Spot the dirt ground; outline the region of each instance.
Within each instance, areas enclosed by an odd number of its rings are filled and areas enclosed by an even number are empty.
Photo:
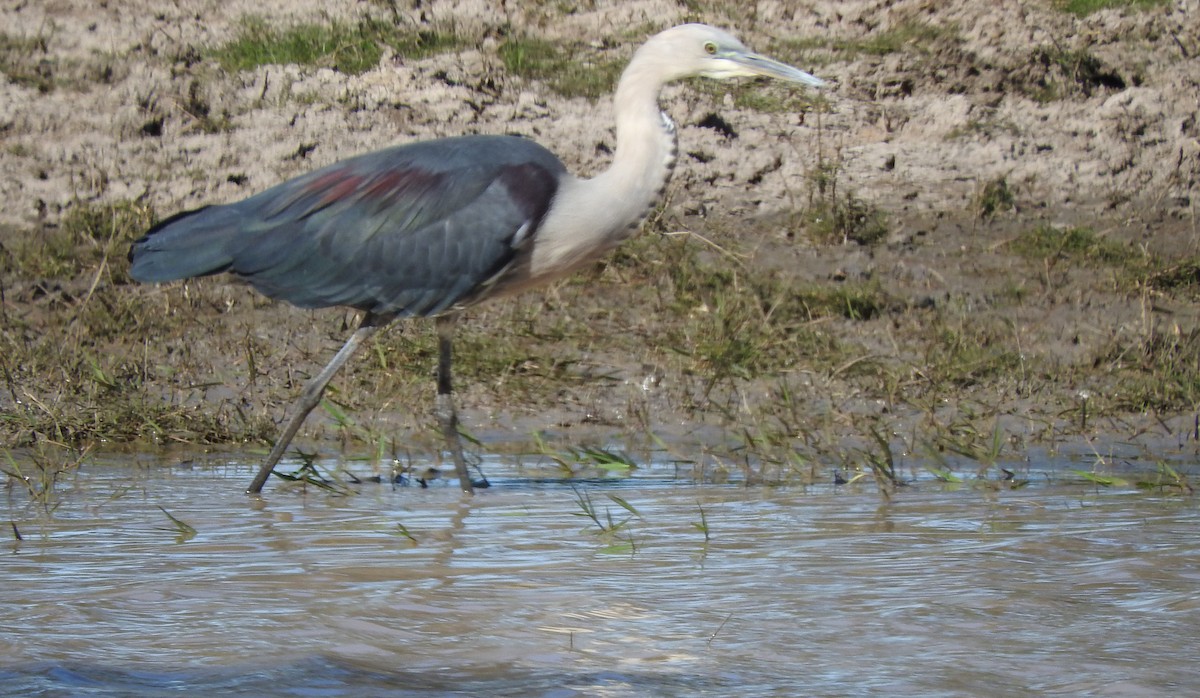
[[[234,200],[353,154],[418,139],[467,133],[517,133],[536,138],[584,176],[604,169],[614,143],[610,101],[563,97],[543,81],[508,72],[499,50],[514,35],[576,47],[581,61],[623,62],[647,35],[677,23],[699,20],[730,29],[749,45],[830,81],[822,95],[795,95],[779,85],[716,87],[691,81],[667,87],[660,102],[678,125],[681,159],[660,213],[627,251],[553,288],[478,308],[465,328],[459,386],[467,429],[497,442],[544,429],[608,443],[620,432],[836,454],[871,450],[872,434],[885,433],[903,449],[979,454],[998,433],[1013,456],[1034,442],[1151,443],[1150,450],[1194,449],[1200,393],[1200,343],[1195,300],[1200,296],[1200,25],[1194,0],[1074,15],[1052,1],[821,0],[740,4],[647,1],[559,3],[147,0],[7,0],[0,9],[4,80],[0,82],[0,223],[4,253],[5,436],[12,447],[44,439],[94,443],[267,441],[298,386],[332,354],[354,321],[349,310],[301,311],[268,302],[224,278],[147,288],[128,282],[123,249],[132,233],[92,233],[55,248],[76,211],[106,211],[146,223],[183,209]],[[385,51],[376,68],[354,75],[323,65],[265,65],[244,71],[223,70],[211,52],[237,37],[250,14],[280,27],[375,17],[462,37],[455,50],[416,59]],[[432,345],[427,330],[406,326],[355,363],[333,396],[350,414],[313,416],[305,437],[370,441],[378,431],[409,433],[417,451],[428,437]],[[874,299],[866,312],[814,311],[788,335],[767,334],[755,363],[721,364],[726,353],[699,353],[724,305],[708,280],[689,296],[677,267],[686,261],[736,294],[768,277],[780,308],[814,289],[858,290]],[[1038,239],[1085,230],[1079,249]]]

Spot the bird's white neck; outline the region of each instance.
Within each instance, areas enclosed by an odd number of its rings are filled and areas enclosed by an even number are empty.
[[[659,107],[658,98],[662,85],[660,74],[646,68],[646,64],[635,59],[622,76],[615,95],[617,144],[611,167],[587,183],[595,191],[615,192],[625,204],[619,207],[626,225],[637,225],[660,198],[674,168],[677,156],[677,142],[675,125]]]
[[[648,43],[635,56],[620,79],[614,99],[617,141],[613,160],[609,168],[592,179],[571,179],[563,183],[550,214],[542,227],[544,232],[535,243],[530,264],[531,277],[541,280],[563,275],[603,255],[634,233],[662,195],[676,162],[677,144],[674,124],[658,107],[658,96],[669,75],[665,75],[657,52],[646,50],[653,45]]]

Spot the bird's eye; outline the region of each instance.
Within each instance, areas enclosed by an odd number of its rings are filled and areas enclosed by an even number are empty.
[[[704,43],[704,49],[706,53],[711,55],[716,54],[717,50],[717,45],[713,42],[709,41]]]

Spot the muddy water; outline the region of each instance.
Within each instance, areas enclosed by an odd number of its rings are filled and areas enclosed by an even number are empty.
[[[698,485],[654,468],[632,479],[572,483],[539,479],[491,465],[495,486],[464,503],[453,487],[364,486],[352,497],[274,488],[260,501],[240,494],[252,471],[246,467],[87,467],[60,484],[51,514],[10,490],[6,512],[24,538],[6,543],[0,570],[0,693],[5,695],[236,696],[512,695],[516,696],[1045,695],[1175,696],[1200,690],[1194,655],[1200,642],[1200,509],[1195,498],[1039,482],[1015,492],[918,484],[884,508],[872,487],[778,488]],[[620,496],[641,514],[612,536],[581,515],[580,495],[619,522],[630,514],[608,495]],[[196,530],[182,534],[163,509]],[[711,539],[700,531],[702,507]]]

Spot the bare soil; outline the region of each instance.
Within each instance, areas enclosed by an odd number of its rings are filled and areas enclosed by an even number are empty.
[[[729,28],[752,47],[798,65],[833,83],[822,96],[798,98],[779,85],[716,86],[694,81],[668,87],[661,102],[680,127],[681,164],[647,233],[606,262],[554,287],[477,308],[462,331],[458,388],[468,430],[490,441],[520,440],[539,430],[600,444],[653,432],[673,443],[735,444],[776,459],[776,447],[844,461],[872,450],[877,433],[903,449],[979,454],[998,433],[1008,455],[1069,442],[1106,453],[1141,442],[1152,455],[1194,447],[1200,392],[1200,231],[1196,218],[1200,188],[1200,24],[1195,0],[1075,17],[1052,2],[887,0],[734,3],[614,2],[551,3],[282,1],[9,0],[0,10],[5,80],[0,80],[0,197],[5,388],[0,394],[6,443],[266,443],[299,385],[328,359],[355,322],[350,310],[303,311],[275,304],[224,277],[149,288],[129,282],[123,247],[144,226],[181,209],[235,200],[340,158],[397,143],[464,133],[520,133],[546,144],[580,175],[602,170],[614,145],[609,101],[568,97],[507,71],[497,49],[510,37],[528,35],[578,48],[580,61],[624,61],[645,36],[673,24],[698,20]],[[367,349],[338,382],[332,397],[346,412],[310,419],[306,440],[361,444],[385,433],[395,453],[437,450],[429,433],[433,341],[421,323],[408,323]],[[461,36],[461,49],[415,60],[386,51],[376,68],[354,76],[320,65],[268,65],[235,74],[220,69],[211,50],[234,39],[251,13],[277,26],[378,17]],[[870,296],[866,310],[816,309],[781,333],[774,312],[814,289]],[[1038,247],[1032,236],[1086,230],[1089,248]],[[762,301],[756,321],[727,313],[748,294]],[[739,339],[752,344],[750,359],[731,351]],[[858,237],[868,221],[879,221],[881,234]]]

